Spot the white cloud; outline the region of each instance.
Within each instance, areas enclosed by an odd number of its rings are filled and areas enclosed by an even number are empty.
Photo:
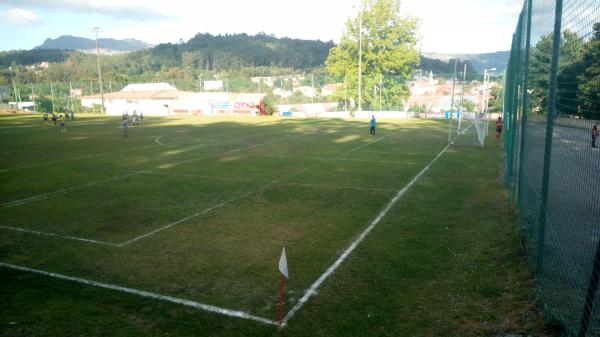
[[[181,38],[186,40],[201,32],[214,34],[237,33],[255,34],[259,32],[285,37],[339,41],[344,29],[344,24],[349,17],[358,13],[355,7],[361,0],[220,0],[214,1],[198,0],[24,0],[0,0],[4,4],[39,10],[52,15],[59,22],[69,22],[69,17],[99,14],[103,16],[103,37],[128,38],[137,38],[151,43],[176,42]],[[475,53],[510,49],[511,38],[524,0],[457,0],[453,1],[431,0],[402,0],[402,14],[410,14],[421,18],[422,50],[453,53]],[[64,26],[65,34],[72,34],[72,27]]]
[[[55,10],[62,10],[80,13],[87,13],[103,14],[123,18],[127,18],[139,20],[142,19],[148,19],[167,18],[169,14],[168,8],[173,5],[171,1],[162,0],[156,1],[130,0],[55,0],[51,1],[45,0],[3,0],[4,4],[9,4]]]
[[[490,52],[504,50],[509,50],[512,39],[512,34],[516,27],[523,0],[499,0],[491,1],[471,0],[449,1],[421,0],[404,0],[403,5],[403,11],[422,18],[420,30],[422,37],[422,50],[446,53],[469,53]]]
[[[28,24],[40,21],[39,20],[39,16],[35,13],[29,10],[17,8],[13,8],[9,9],[0,11],[0,17],[9,22],[15,24]]]

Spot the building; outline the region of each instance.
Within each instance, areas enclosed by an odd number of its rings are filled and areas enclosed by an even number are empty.
[[[220,115],[247,115],[252,116],[264,114],[264,100],[265,94],[253,93],[227,93],[221,92],[217,93],[205,92],[200,93],[187,93],[181,96],[172,106],[172,113],[176,114],[191,115],[205,115],[209,116]]]
[[[144,83],[140,84],[131,84],[127,86],[119,92],[105,93],[104,100],[105,112],[109,115],[121,115],[125,113],[131,114],[135,111],[142,112],[147,115],[165,116],[171,114],[171,108],[180,97],[188,92],[178,90],[174,87],[166,83]],[[91,108],[95,105],[100,107],[102,103],[100,94],[99,95],[85,96],[81,97],[82,107]]]
[[[200,93],[181,91],[166,83],[145,83],[141,84],[130,84],[120,91],[104,94],[106,115],[121,115],[125,113],[131,114],[135,111],[146,115],[163,116],[175,114],[183,115],[205,115],[234,114],[255,115],[261,113],[261,107],[265,108],[263,102],[265,95],[251,93],[247,94],[214,92],[204,92]],[[101,95],[93,95],[81,97],[82,106],[88,108],[101,105]]]

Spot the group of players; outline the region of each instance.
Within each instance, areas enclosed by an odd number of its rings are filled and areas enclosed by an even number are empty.
[[[129,118],[127,110],[122,116],[122,123],[123,133],[122,138],[128,138],[128,134]],[[143,120],[144,117],[142,112],[140,110],[140,114],[138,117],[136,109],[134,111],[132,117],[132,125],[135,126],[139,125]]]
[[[66,123],[65,121],[70,118],[72,120],[74,120],[75,116],[73,111],[72,111],[61,114],[57,114],[53,112],[51,118],[50,118],[54,125],[56,126],[58,121],[60,125],[60,132],[62,133],[66,132]],[[44,125],[48,125],[49,117],[48,113],[44,113],[43,117]]]

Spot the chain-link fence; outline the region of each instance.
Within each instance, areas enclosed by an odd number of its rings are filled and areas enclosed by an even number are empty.
[[[596,0],[525,0],[513,39],[511,55],[505,78],[504,113],[505,125],[506,179],[518,207],[518,220],[524,235],[528,256],[533,267],[540,301],[548,317],[562,324],[568,336],[600,336],[600,292],[599,287],[600,265],[600,151],[593,139],[598,133],[596,125],[600,119],[600,3]]]

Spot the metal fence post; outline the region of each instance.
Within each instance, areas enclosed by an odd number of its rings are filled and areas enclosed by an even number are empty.
[[[509,169],[510,175],[510,179],[509,183],[512,188],[511,198],[514,200],[516,190],[515,179],[515,171],[516,147],[518,129],[517,125],[519,104],[519,91],[521,79],[520,65],[521,65],[521,41],[523,30],[523,25],[524,13],[521,11],[517,28],[517,32],[515,36],[515,41],[517,61],[515,64],[514,75],[515,73],[515,84],[513,90],[514,99],[512,103],[513,105],[511,109],[513,113],[510,124],[512,129],[510,134],[511,138],[510,143],[510,165]]]
[[[525,59],[524,71],[523,90],[522,118],[521,123],[520,151],[519,156],[520,156],[519,163],[519,178],[517,187],[518,191],[517,199],[521,201],[521,185],[520,187],[522,173],[524,169],[524,160],[527,120],[528,122],[529,95],[527,91],[529,84],[529,62],[530,58],[531,36],[532,4],[533,0],[527,0],[527,10],[526,27],[527,31],[526,36]]]
[[[555,11],[555,18],[550,76],[548,103],[548,112],[546,130],[546,136],[544,160],[544,165],[542,181],[541,204],[540,209],[536,261],[536,271],[541,274],[543,266],[543,255],[545,243],[545,235],[547,220],[548,194],[550,174],[553,136],[554,124],[556,116],[556,98],[559,55],[560,56],[562,16],[563,0],[556,0]]]
[[[599,239],[596,251],[590,283],[588,289],[584,308],[579,328],[578,337],[586,337],[591,317],[594,307],[594,303],[596,296],[598,288],[600,277],[600,241]]]

